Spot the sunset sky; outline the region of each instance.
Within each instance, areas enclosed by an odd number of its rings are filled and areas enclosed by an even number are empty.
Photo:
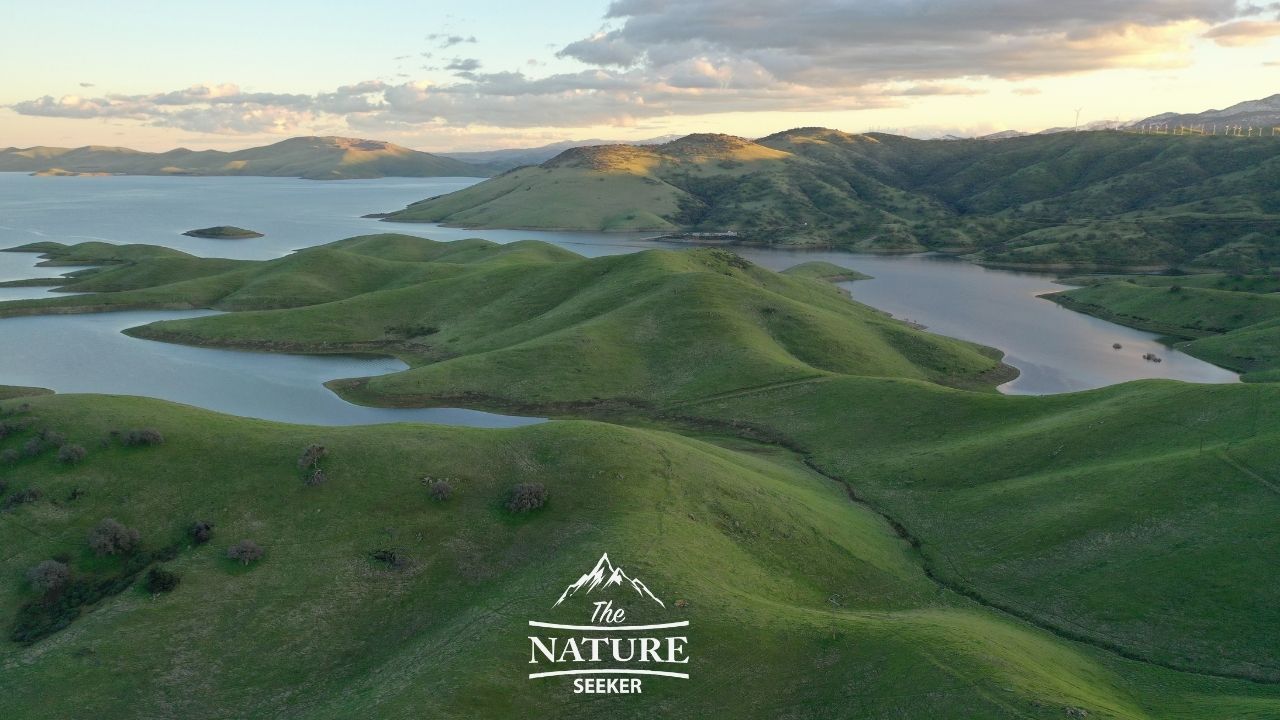
[[[1081,121],[1134,119],[1165,111],[1195,112],[1280,93],[1280,3],[1246,3],[1217,0],[906,0],[783,2],[759,0],[573,0],[523,4],[485,0],[414,2],[90,2],[5,0],[0,19],[8,30],[0,54],[6,77],[0,87],[0,146],[111,144],[148,149],[250,146],[303,134],[337,134],[390,140],[429,151],[539,145],[565,139],[634,139],[711,130],[753,137],[804,124],[855,131],[876,129],[925,137],[1071,125],[1078,107]]]

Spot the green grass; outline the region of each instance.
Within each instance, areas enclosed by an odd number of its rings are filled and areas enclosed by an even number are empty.
[[[226,417],[157,401],[99,396],[52,396],[33,400],[32,419],[94,449],[82,465],[68,469],[47,456],[23,463],[18,486],[42,488],[46,499],[0,515],[6,583],[0,584],[0,616],[8,618],[33,597],[20,578],[25,568],[53,554],[67,554],[77,572],[111,573],[116,563],[91,557],[83,547],[86,530],[106,515],[141,530],[146,547],[166,544],[197,518],[216,523],[210,545],[184,548],[166,566],[182,575],[178,590],[152,599],[136,587],[103,601],[56,635],[29,647],[0,643],[6,686],[0,710],[11,717],[136,716],[411,717],[588,716],[651,717],[654,708],[671,707],[692,716],[1060,718],[1071,708],[1114,718],[1266,717],[1280,710],[1280,690],[1270,686],[1193,676],[1129,661],[1028,626],[936,586],[923,572],[913,551],[880,517],[845,498],[841,488],[776,451],[724,448],[663,432],[576,421],[501,432],[412,425],[333,429],[292,426]],[[645,682],[645,695],[579,701],[562,682],[525,680],[525,619],[556,617],[549,607],[556,592],[606,550],[665,597],[688,602],[673,612],[690,620],[691,681]],[[552,490],[549,506],[525,519],[513,520],[496,507],[507,486],[524,481],[542,481]],[[300,482],[293,460],[312,441],[328,446],[328,484],[308,488]],[[167,442],[152,448],[96,447],[109,429],[160,427]],[[266,547],[266,558],[246,570],[221,557],[226,545],[250,537]],[[452,478],[457,495],[445,504],[428,499],[421,476]],[[369,559],[381,547],[397,547],[411,559],[404,570],[387,570]]]
[[[1270,139],[1150,136],[1116,132],[1055,133],[997,141],[924,141],[877,133],[856,135],[820,128],[798,128],[753,141],[721,135],[693,135],[663,145],[574,148],[538,166],[520,168],[454,193],[421,201],[388,216],[391,221],[440,222],[473,227],[552,228],[591,230],[655,230],[736,231],[744,243],[837,247],[872,252],[913,252],[928,249],[959,253],[990,264],[1053,269],[1163,270],[1180,267],[1246,272],[1280,264],[1280,203],[1275,195],[1274,167],[1280,144]]]
[[[447,176],[483,177],[491,173],[483,167],[383,142],[336,137],[296,137],[266,146],[227,152],[213,150],[193,151],[182,149],[159,153],[144,152],[123,148],[92,146],[76,148],[41,147],[0,149],[0,171],[18,171],[52,175],[99,174],[299,177],[316,180]]]
[[[872,279],[869,275],[825,261],[812,261],[799,264],[786,269],[781,274],[833,282]]]
[[[1176,347],[1194,356],[1245,374],[1244,379],[1250,381],[1272,381],[1280,367],[1280,295],[1269,291],[1271,277],[1232,279],[1206,276],[1197,283],[1184,283],[1182,277],[1162,276],[1163,286],[1153,277],[1145,277],[1136,282],[1126,280],[1108,280],[1046,297],[1069,308],[1123,324],[1159,333],[1181,341]],[[1217,289],[1224,286],[1241,289]]]
[[[540,243],[442,243],[386,234],[361,237],[209,275],[201,264],[144,258],[86,277],[99,283],[129,272],[130,290],[0,305],[0,315],[186,305],[236,310],[225,315],[147,325],[131,334],[195,344],[313,352],[380,352],[405,358],[409,371],[333,385],[350,399],[381,405],[467,405],[576,419],[503,432],[414,425],[313,429],[233,418],[148,400],[87,396],[33,397],[30,426],[0,443],[14,448],[45,426],[90,449],[81,465],[61,466],[49,455],[0,468],[13,492],[38,485],[45,497],[0,514],[0,547],[14,547],[0,568],[0,620],[33,598],[21,574],[44,557],[69,552],[81,573],[114,571],[81,550],[85,530],[106,515],[140,527],[157,548],[196,518],[218,523],[216,546],[182,551],[170,564],[185,576],[177,593],[153,600],[129,589],[31,648],[0,643],[0,664],[19,691],[0,697],[0,714],[73,715],[113,697],[104,717],[144,715],[343,717],[357,710],[383,717],[553,715],[651,716],[656,707],[698,717],[1061,717],[1079,708],[1093,717],[1172,718],[1273,717],[1280,713],[1279,579],[1271,559],[1280,554],[1280,388],[1258,384],[1211,386],[1149,381],[1053,397],[1011,397],[990,392],[1001,368],[991,350],[911,329],[813,279],[769,272],[722,250],[658,251],[589,259]],[[529,685],[521,673],[522,623],[606,549],[668,596],[688,600],[700,680],[688,686],[648,683],[641,704],[613,697],[580,704],[561,686]],[[1070,292],[1116,293],[1134,313],[1186,302],[1211,323],[1273,298],[1266,294],[1106,283]],[[549,507],[518,521],[498,509],[504,488],[532,479],[552,488]],[[307,488],[293,462],[313,441],[330,447],[327,485]],[[167,442],[158,448],[99,447],[108,430],[158,426]],[[261,565],[244,571],[219,556],[241,536],[260,540],[269,552]],[[368,553],[390,544],[415,559],[407,572],[380,570]],[[443,506],[429,502],[420,478],[453,478],[459,496]]]

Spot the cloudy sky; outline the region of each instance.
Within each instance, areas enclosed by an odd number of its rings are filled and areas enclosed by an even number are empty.
[[[541,3],[480,0],[297,2],[291,0],[198,2],[4,0],[0,18],[7,31],[0,53],[0,146],[111,144],[150,149],[248,146],[301,134],[335,134],[385,139],[428,150],[529,146],[566,139],[633,139],[709,130],[754,136],[800,125],[822,125],[856,132],[874,129],[924,136],[1071,125],[1079,107],[1081,122],[1137,118],[1169,110],[1192,112],[1280,93],[1280,3],[1201,0],[550,0]]]

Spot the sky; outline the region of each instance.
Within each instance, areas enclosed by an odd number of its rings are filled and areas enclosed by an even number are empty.
[[[0,146],[102,144],[157,150],[175,147],[233,149],[312,133],[382,139],[429,151],[528,147],[569,139],[635,140],[694,132],[724,132],[753,138],[796,126],[827,126],[851,132],[875,130],[927,137],[1066,126],[1096,121],[1137,119],[1165,111],[1196,112],[1280,93],[1280,3],[1195,0],[551,0],[535,3],[443,0],[328,2],[2,0],[0,23],[7,30],[0,48]]]

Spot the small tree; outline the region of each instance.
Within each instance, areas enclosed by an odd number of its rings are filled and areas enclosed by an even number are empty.
[[[522,483],[514,486],[509,491],[505,504],[507,510],[514,513],[527,513],[542,507],[547,501],[550,495],[547,489],[542,483]]]
[[[206,521],[197,521],[189,530],[189,534],[194,544],[199,545],[205,544],[211,539],[214,525],[210,522]]]
[[[151,446],[163,444],[164,439],[160,431],[154,428],[144,428],[138,429],[130,430],[123,435],[122,442],[127,446]]]
[[[38,592],[45,594],[56,591],[66,585],[70,578],[70,570],[66,564],[53,560],[45,560],[30,569],[27,574],[27,578],[32,587]]]
[[[65,444],[60,447],[57,458],[60,463],[72,465],[82,462],[87,455],[86,449],[82,446],[74,444]]]
[[[112,518],[105,518],[90,533],[88,537],[88,544],[93,551],[100,556],[127,554],[136,549],[140,541],[140,533],[135,529],[127,527]]]
[[[230,547],[227,552],[227,557],[244,565],[248,565],[260,559],[265,553],[262,547],[250,540],[245,539]]]
[[[176,588],[180,579],[178,575],[165,569],[158,567],[152,567],[148,573],[145,582],[145,586],[148,592],[154,594],[169,592]]]
[[[436,480],[429,485],[429,493],[431,498],[438,502],[443,502],[448,500],[452,497],[453,491],[452,485],[447,480]]]
[[[298,468],[304,470],[318,466],[319,461],[327,456],[328,452],[324,446],[317,444],[310,444],[304,451],[298,461]]]

